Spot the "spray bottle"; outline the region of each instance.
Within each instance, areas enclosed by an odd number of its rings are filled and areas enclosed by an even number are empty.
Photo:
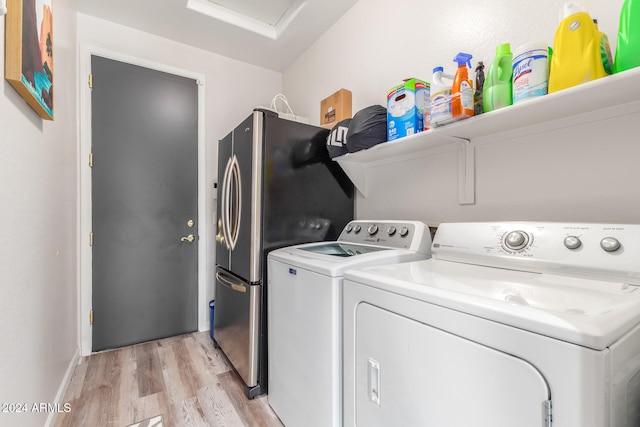
[[[618,73],[635,67],[640,66],[640,0],[625,0],[621,10],[618,37],[614,65],[614,72]]]
[[[468,68],[471,68],[471,63],[472,55],[460,52],[453,60],[459,65],[453,81],[452,88],[452,118],[457,119],[472,117],[474,114],[474,95],[473,85],[468,75]]]

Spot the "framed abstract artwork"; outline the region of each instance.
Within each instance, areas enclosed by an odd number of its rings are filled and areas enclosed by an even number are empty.
[[[7,80],[26,101],[43,119],[53,120],[53,77],[54,73],[53,60],[53,29],[52,0],[8,0],[7,4],[5,44],[5,76]]]

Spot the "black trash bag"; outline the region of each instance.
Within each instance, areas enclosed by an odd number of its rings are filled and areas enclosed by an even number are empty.
[[[334,158],[348,153],[347,144],[347,137],[349,126],[352,120],[350,117],[337,123],[332,129],[327,138],[326,142],[327,150],[331,158]]]
[[[379,105],[372,105],[357,112],[354,116],[349,126],[347,137],[347,147],[349,152],[354,152],[374,146],[387,140],[387,109]]]

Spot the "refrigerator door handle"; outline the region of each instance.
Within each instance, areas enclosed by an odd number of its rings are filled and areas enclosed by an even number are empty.
[[[230,227],[229,231],[231,248],[235,248],[239,236],[242,208],[242,187],[240,169],[239,163],[236,156],[234,154],[230,172],[231,180],[230,188],[234,191],[228,196],[233,198],[233,219],[230,223]]]
[[[245,284],[238,282],[235,278],[220,271],[216,271],[216,279],[223,285],[237,292],[246,293],[247,291],[247,287]]]
[[[235,221],[232,217],[234,213],[234,206],[235,194],[231,192],[235,185],[237,187],[238,178],[236,178],[234,170],[237,169],[238,159],[234,153],[227,163],[224,173],[224,179],[222,183],[222,231],[227,249],[232,251],[235,247],[238,240],[237,233],[234,240],[231,229]]]
[[[227,230],[229,229],[228,220],[229,222],[229,171],[231,168],[231,158],[228,159],[222,180],[222,184],[221,188],[222,192],[220,199],[220,220],[222,224],[222,235],[224,243],[228,251],[232,248],[229,244],[229,234]]]

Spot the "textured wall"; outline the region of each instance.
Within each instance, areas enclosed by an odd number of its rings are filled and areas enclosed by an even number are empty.
[[[640,145],[634,142],[634,123],[640,119],[637,104],[633,110],[623,111],[616,117],[591,123],[573,124],[563,130],[538,132],[534,129],[526,136],[486,138],[476,141],[476,204],[460,206],[457,201],[457,156],[453,153],[443,153],[373,168],[367,197],[358,197],[357,208],[359,218],[409,218],[432,222],[515,219],[638,223],[640,219],[639,191],[635,183],[640,182],[640,169],[634,166],[640,154]],[[552,44],[563,2],[554,1],[494,0],[487,2],[463,0],[452,3],[409,0],[394,8],[383,0],[361,0],[284,73],[284,89],[295,112],[318,122],[320,100],[342,87],[353,91],[353,112],[372,104],[385,104],[387,90],[405,77],[418,77],[430,80],[433,67],[443,65],[450,73],[455,71],[454,57],[460,50],[474,54],[473,65],[480,59],[488,65],[495,55],[495,45],[509,41],[514,49],[527,42],[540,41]],[[600,29],[608,34],[614,51],[622,0],[593,0],[583,3],[598,21]]]
[[[64,0],[56,3],[54,25],[56,58],[54,122],[42,120],[4,79],[4,66],[0,70],[0,173],[0,325],[0,403],[26,403],[30,412],[34,403],[53,403],[62,380],[77,349],[76,200],[76,127],[75,18],[67,9]],[[50,413],[45,412],[15,413],[0,413],[0,426],[42,426]],[[5,19],[0,19],[0,57],[4,58],[5,36]]]

